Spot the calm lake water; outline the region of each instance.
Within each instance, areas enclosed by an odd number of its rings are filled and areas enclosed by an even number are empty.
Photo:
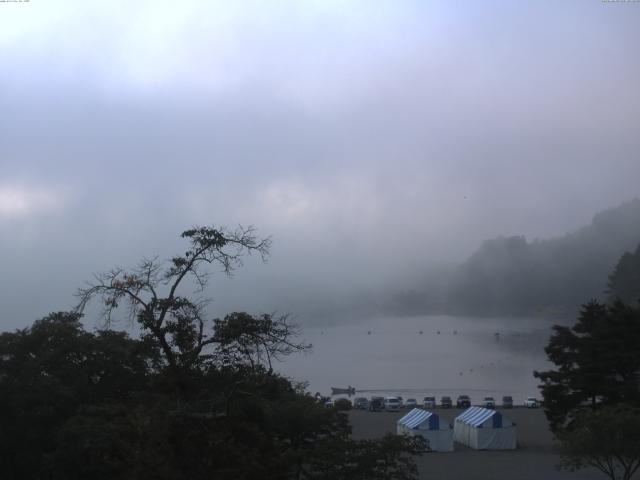
[[[545,370],[551,366],[545,356],[544,349],[551,333],[551,327],[558,320],[510,318],[481,318],[442,316],[421,316],[384,319],[380,318],[355,324],[312,327],[304,328],[302,338],[314,345],[311,353],[294,355],[281,364],[278,371],[296,380],[309,381],[309,391],[330,395],[332,386],[341,387],[353,386],[365,396],[392,394],[399,394],[406,398],[414,397],[469,394],[474,402],[480,402],[484,396],[494,396],[499,402],[502,395],[513,395],[515,403],[522,403],[527,396],[540,397],[537,380],[533,376],[533,370]]]

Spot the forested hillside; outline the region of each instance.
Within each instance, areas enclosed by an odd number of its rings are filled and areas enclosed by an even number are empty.
[[[445,291],[444,303],[446,310],[452,313],[503,314],[565,313],[571,311],[589,298],[605,298],[607,294],[608,277],[624,253],[636,251],[640,242],[640,200],[636,199],[618,207],[598,213],[590,225],[577,231],[558,238],[530,242],[521,236],[501,237],[485,241],[475,253],[456,269]]]

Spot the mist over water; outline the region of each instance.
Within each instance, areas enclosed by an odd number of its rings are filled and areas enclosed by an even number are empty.
[[[544,352],[553,325],[557,320],[542,319],[457,317],[441,315],[407,317],[377,318],[355,325],[340,325],[306,328],[301,336],[314,345],[311,354],[292,356],[278,367],[280,372],[297,380],[309,381],[308,391],[329,395],[332,387],[354,386],[364,396],[392,394],[399,394],[406,398],[413,397],[449,395],[453,397],[463,393],[470,395],[473,403],[480,402],[484,396],[494,396],[498,402],[502,395],[513,395],[515,403],[521,403],[528,396],[539,396],[538,382],[533,376],[533,370],[543,370],[550,366]]]
[[[638,197],[638,153],[640,9],[634,3],[575,0],[527,2],[462,0],[455,2],[380,1],[182,2],[83,2],[59,0],[3,5],[0,14],[1,122],[0,234],[2,329],[23,328],[50,312],[74,307],[71,295],[92,273],[134,264],[142,257],[170,258],[184,249],[178,234],[193,225],[257,225],[259,235],[272,236],[275,243],[268,266],[249,262],[233,282],[212,280],[213,317],[233,311],[284,311],[321,319],[359,303],[374,304],[382,292],[403,291],[419,295],[439,284],[441,268],[465,261],[486,238],[519,236],[531,241],[556,237],[588,225],[594,213]],[[545,261],[547,250],[525,244],[524,260]],[[558,283],[572,285],[585,275],[561,277]],[[561,290],[552,289],[548,296],[567,301]],[[396,313],[436,312],[410,307]],[[600,263],[604,257],[582,250]]]

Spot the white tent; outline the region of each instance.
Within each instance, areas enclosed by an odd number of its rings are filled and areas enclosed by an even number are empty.
[[[494,450],[513,449],[517,448],[516,426],[513,422],[504,417],[501,413],[495,410],[478,407],[471,407],[465,411],[455,419],[454,428],[454,440],[477,450],[487,449]]]
[[[427,441],[429,449],[433,451],[446,452],[453,451],[453,431],[450,424],[441,420],[439,416],[431,412],[415,408],[397,421],[397,433],[412,436],[420,435]]]

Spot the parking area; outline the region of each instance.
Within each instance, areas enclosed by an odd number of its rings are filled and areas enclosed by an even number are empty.
[[[518,449],[509,451],[478,451],[456,444],[454,453],[429,453],[417,458],[421,478],[432,480],[494,480],[498,479],[529,480],[595,480],[604,478],[602,474],[594,470],[575,472],[559,471],[556,467],[559,460],[559,456],[542,410],[521,408],[505,409],[497,408],[507,417],[514,421],[518,428]],[[349,414],[353,429],[353,438],[377,438],[387,433],[396,433],[396,421],[408,411],[394,412],[372,412],[360,410],[352,410]],[[442,418],[453,424],[454,418],[464,410],[454,408],[446,409],[439,408],[434,410]]]

